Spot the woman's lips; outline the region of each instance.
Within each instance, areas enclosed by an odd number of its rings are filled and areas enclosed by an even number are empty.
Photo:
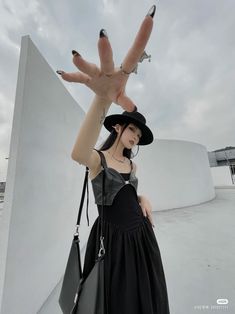
[[[130,140],[129,142],[133,145],[134,145],[134,141]]]

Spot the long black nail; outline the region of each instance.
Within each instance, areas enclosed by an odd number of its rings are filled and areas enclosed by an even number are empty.
[[[65,71],[59,70],[56,71],[57,74],[62,75],[64,72]]]
[[[148,12],[147,16],[151,16],[153,18],[155,14],[156,9],[156,5],[153,5]]]
[[[76,50],[72,50],[72,54],[75,56],[81,56]]]
[[[107,33],[105,29],[101,29],[100,34],[99,33],[100,38],[104,37],[108,38],[108,37]]]

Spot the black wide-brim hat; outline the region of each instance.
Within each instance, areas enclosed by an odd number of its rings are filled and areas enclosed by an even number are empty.
[[[153,142],[153,134],[149,127],[146,124],[146,120],[145,118],[140,112],[136,111],[131,112],[125,111],[121,114],[115,114],[107,116],[104,121],[104,125],[107,130],[111,132],[112,131],[115,124],[132,123],[138,127],[141,131],[142,135],[138,143],[138,145],[147,145]]]

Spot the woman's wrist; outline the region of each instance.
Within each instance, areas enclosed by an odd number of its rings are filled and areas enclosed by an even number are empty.
[[[94,100],[97,104],[98,105],[106,106],[109,107],[112,103],[112,101],[110,99],[102,97],[96,94],[95,95]]]
[[[98,120],[100,126],[102,126],[106,116],[112,103],[112,101],[106,98],[101,97],[96,94],[94,96],[90,110],[91,112],[92,118],[92,120],[94,116],[96,116]],[[90,125],[93,125],[97,123],[97,121],[90,121]]]

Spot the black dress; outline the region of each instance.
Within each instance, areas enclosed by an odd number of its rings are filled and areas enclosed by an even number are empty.
[[[131,184],[125,184],[116,195],[113,201],[112,205],[105,205],[103,215],[103,226],[105,253],[104,265],[105,269],[105,296],[106,310],[104,314],[170,314],[169,307],[167,289],[160,251],[158,245],[152,226],[148,218],[144,216],[138,201],[136,192],[134,188]],[[99,250],[100,244],[99,240],[101,217],[100,219],[101,205],[97,205],[99,214],[92,227],[88,239],[84,261],[83,273],[85,277],[90,271],[94,265]],[[124,173],[118,173],[127,181],[130,174]]]

